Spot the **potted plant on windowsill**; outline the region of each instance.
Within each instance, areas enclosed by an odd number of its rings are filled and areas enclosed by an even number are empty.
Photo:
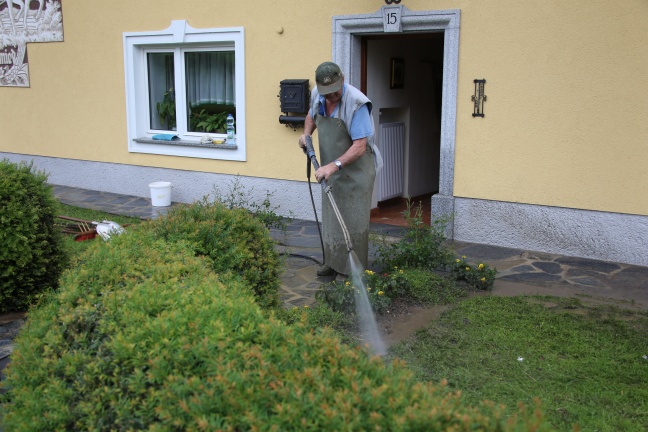
[[[174,130],[176,126],[176,122],[175,101],[174,89],[170,88],[169,90],[165,92],[163,98],[162,102],[158,102],[156,106],[159,117],[162,124],[166,125],[167,130]]]
[[[211,113],[204,109],[202,109],[198,112],[192,112],[190,118],[190,127],[192,131],[201,132],[209,132],[225,134],[226,132],[226,121],[228,113],[227,112]]]

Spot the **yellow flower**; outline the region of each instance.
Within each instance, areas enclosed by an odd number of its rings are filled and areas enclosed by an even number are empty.
[[[385,293],[383,291],[379,291],[378,294],[380,296],[381,296]]]
[[[399,274],[403,274],[404,273],[403,270],[399,270]]]
[[[308,305],[304,305],[304,308],[309,308],[309,306]]]
[[[373,275],[374,273],[373,271],[369,270],[365,270],[365,273],[369,275]]]
[[[466,256],[464,255],[463,254],[462,259],[466,259]]]
[[[349,280],[348,282],[347,280],[345,283],[346,286],[349,286],[350,284]]]
[[[479,270],[482,270],[484,268],[484,264],[480,263],[478,267]]]
[[[486,278],[484,277],[482,277],[481,280],[482,283],[485,283],[486,282]]]
[[[467,266],[465,269],[466,271],[470,271],[470,267]]]
[[[367,291],[370,292],[372,288],[371,287],[367,287]]]
[[[456,261],[458,264],[461,260],[460,259],[456,259]]]

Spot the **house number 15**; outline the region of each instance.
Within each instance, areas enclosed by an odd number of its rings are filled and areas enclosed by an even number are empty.
[[[384,32],[401,32],[401,16],[402,6],[383,6],[383,12]]]

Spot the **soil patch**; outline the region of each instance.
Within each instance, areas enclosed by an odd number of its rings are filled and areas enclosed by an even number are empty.
[[[533,296],[549,296],[578,299],[584,306],[612,306],[635,311],[648,310],[648,301],[601,296],[588,293],[582,288],[568,284],[556,284],[549,286],[536,286],[515,282],[496,280],[493,292],[472,292],[460,301],[479,296],[486,296],[491,295],[509,297],[524,295]],[[391,346],[409,338],[418,330],[440,317],[442,313],[450,307],[449,305],[423,306],[402,301],[394,301],[387,313],[376,316],[377,325],[387,346]],[[573,313],[580,313],[577,309]],[[548,307],[552,306],[547,302]]]

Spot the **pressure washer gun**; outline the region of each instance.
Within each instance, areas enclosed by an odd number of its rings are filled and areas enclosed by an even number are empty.
[[[343,220],[340,212],[333,197],[331,188],[323,177],[319,182],[322,186],[322,190],[328,197],[334,212],[339,222],[344,235],[346,245],[349,252],[353,250],[351,239],[347,228]],[[320,168],[313,146],[311,136],[306,136],[304,152],[310,160],[315,170]]]

